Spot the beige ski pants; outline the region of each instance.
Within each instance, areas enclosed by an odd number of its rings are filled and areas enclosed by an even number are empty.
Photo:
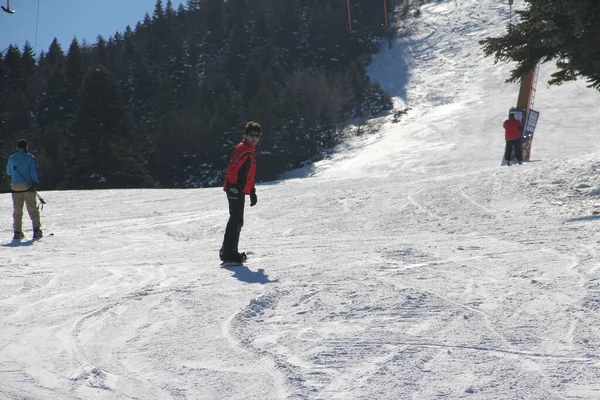
[[[40,214],[38,209],[36,193],[34,192],[26,191],[29,187],[29,185],[25,183],[11,184],[11,187],[14,192],[12,193],[13,207],[13,230],[16,232],[22,232],[23,205],[25,205],[30,218],[32,222],[33,229],[41,228]]]

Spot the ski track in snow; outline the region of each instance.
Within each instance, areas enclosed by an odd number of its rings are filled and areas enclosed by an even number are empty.
[[[220,268],[217,256],[228,214],[222,189],[67,191],[45,193],[44,232],[56,234],[35,242],[1,243],[0,256],[0,399],[358,399],[397,400],[436,399],[531,400],[596,399],[600,397],[600,267],[598,221],[589,211],[600,207],[598,181],[600,146],[593,128],[600,115],[600,100],[580,83],[545,89],[543,82],[552,70],[543,67],[536,96],[542,112],[533,149],[536,159],[522,166],[499,168],[503,143],[499,126],[516,98],[516,85],[502,83],[510,68],[484,59],[477,40],[500,33],[509,17],[505,0],[431,2],[423,6],[417,31],[386,44],[369,69],[409,112],[398,124],[385,121],[379,134],[354,138],[340,146],[341,151],[311,167],[311,176],[258,185],[259,205],[247,210],[241,242],[250,255],[246,267]],[[6,227],[10,227],[10,196],[0,196]]]
[[[505,210],[494,211],[486,204],[495,197],[479,199],[465,193],[465,188],[473,186],[467,184],[456,187],[457,196],[445,195],[457,200],[457,204],[446,202],[443,207],[435,206],[434,201],[440,197],[430,185],[427,190],[414,190],[413,194],[408,196],[411,201],[400,207],[407,221],[418,221],[418,226],[413,226],[415,237],[424,230],[431,236],[431,231],[435,228],[423,229],[424,222],[434,225],[444,233],[458,236],[459,240],[453,239],[451,243],[462,242],[466,244],[450,250],[466,253],[464,258],[458,258],[446,249],[438,255],[439,250],[435,251],[411,247],[407,249],[388,252],[382,258],[385,264],[378,267],[382,271],[377,278],[381,281],[381,285],[393,283],[394,291],[413,290],[419,295],[405,294],[397,297],[411,299],[427,298],[416,309],[412,308],[405,314],[413,321],[429,321],[426,325],[433,331],[420,337],[435,337],[439,335],[444,338],[443,342],[417,340],[407,341],[388,339],[383,341],[387,346],[383,355],[377,352],[382,343],[372,343],[363,337],[351,335],[347,342],[340,344],[341,338],[348,328],[318,329],[337,333],[331,351],[325,351],[325,356],[330,357],[336,365],[347,356],[350,360],[340,368],[344,371],[341,377],[324,379],[332,382],[322,388],[319,382],[322,374],[312,373],[302,381],[313,383],[320,392],[330,394],[334,399],[335,393],[361,392],[356,386],[357,381],[368,382],[364,375],[366,369],[360,360],[368,359],[365,364],[372,367],[380,363],[365,356],[366,353],[376,358],[387,359],[385,355],[394,346],[408,347],[413,352],[429,353],[434,349],[440,351],[489,353],[488,357],[504,357],[512,364],[521,362],[538,371],[545,369],[537,364],[568,363],[598,363],[598,357],[587,354],[563,354],[554,348],[555,344],[547,346],[542,342],[537,343],[530,340],[516,340],[525,332],[537,332],[543,325],[538,326],[535,317],[529,314],[520,316],[521,311],[515,312],[511,315],[495,314],[494,310],[498,308],[499,304],[484,302],[488,298],[500,298],[499,303],[512,301],[506,294],[506,281],[497,282],[492,286],[496,292],[483,296],[477,294],[472,283],[454,298],[440,294],[429,288],[442,286],[444,281],[458,282],[462,280],[474,282],[478,281],[471,275],[477,273],[487,279],[497,280],[496,275],[508,275],[509,287],[516,286],[516,293],[530,293],[531,313],[536,314],[537,303],[550,302],[553,306],[557,324],[573,326],[572,312],[576,310],[585,314],[589,312],[573,305],[575,300],[552,293],[555,287],[553,281],[560,279],[563,286],[565,281],[572,281],[573,292],[579,292],[584,278],[578,267],[581,262],[581,257],[566,249],[553,249],[553,244],[544,239],[545,232],[528,231],[529,238],[521,243],[513,238],[514,230],[504,233],[500,230],[496,236],[482,235],[475,236],[476,231],[465,230],[464,220],[456,216],[463,207],[466,217],[473,219],[472,225],[486,232],[493,231],[493,228],[486,228],[485,224],[497,224],[498,220],[515,224],[515,221],[507,221],[504,216]],[[446,326],[465,321],[469,321],[479,327],[471,345],[467,343],[444,343],[448,335]],[[545,393],[535,394],[540,388],[531,383],[533,387],[521,389],[532,398],[551,398],[559,395],[548,385]],[[499,258],[498,271],[486,278],[486,268],[477,266],[479,260],[489,263],[490,258]],[[503,319],[510,318],[521,322],[517,324],[521,334],[514,337],[514,324],[504,327]],[[367,309],[371,315],[386,311],[389,307],[384,307],[385,301],[373,303],[381,304]],[[326,291],[332,294],[344,290],[344,286],[332,286],[328,283]],[[522,264],[535,266],[544,265],[544,271],[533,268],[522,272]],[[450,313],[438,319],[427,318],[427,313]],[[342,320],[353,321],[361,320],[361,314],[351,314]],[[373,238],[383,245],[389,240],[391,246],[395,241],[387,237]],[[315,360],[316,365],[324,363],[327,371],[331,369],[331,364],[322,361],[322,355]],[[360,275],[366,266],[347,265],[349,270],[358,269]],[[356,345],[365,351],[355,355],[349,349]],[[547,253],[553,253],[556,260],[554,264],[547,262]],[[315,288],[308,298],[314,301],[316,295],[311,294],[325,292]],[[414,270],[418,275],[417,280],[406,281]],[[506,258],[516,254],[523,254],[522,260]],[[518,367],[514,367],[514,379],[522,372]],[[598,315],[586,315],[586,319],[598,320]],[[414,213],[427,215],[426,219],[414,217]],[[451,240],[440,238],[438,243],[445,244]],[[407,331],[392,325],[390,330]],[[496,251],[499,247],[508,249],[500,254]],[[472,199],[467,204],[463,200],[465,195]],[[350,281],[361,280],[357,276],[345,280]],[[336,346],[343,350],[342,355],[335,351]],[[402,371],[402,376],[415,372],[413,371]],[[348,298],[348,294],[340,294],[338,298]],[[351,223],[340,216],[341,223]],[[394,295],[384,295],[384,299],[394,298]],[[311,314],[311,311],[301,311],[302,315]],[[548,320],[544,319],[538,322],[546,325]],[[440,279],[439,286],[431,282]],[[303,392],[310,393],[311,388],[307,387]],[[354,384],[346,387],[344,382],[350,382]],[[488,247],[494,250],[490,253],[485,251]],[[444,191],[453,185],[441,187]],[[519,193],[510,193],[518,199]],[[464,335],[455,335],[465,341]],[[564,270],[564,265],[568,265],[567,274]],[[297,355],[297,350],[287,352]],[[503,246],[499,246],[498,242],[506,242]],[[537,346],[538,350],[531,350],[532,346]],[[332,300],[323,303],[332,305]],[[357,371],[356,375],[351,374],[353,369]],[[302,322],[303,327],[311,324]],[[526,249],[530,246],[535,246],[535,249]],[[513,179],[507,175],[503,179]],[[322,316],[320,312],[315,312],[316,315]],[[331,279],[322,279],[329,283]],[[401,284],[395,283],[400,278]],[[374,295],[365,288],[369,295]],[[390,315],[400,314],[396,311]],[[506,388],[507,397],[510,390]],[[494,185],[483,185],[490,188]],[[486,345],[477,344],[483,341]],[[598,261],[594,254],[594,262]],[[389,264],[397,264],[399,268]],[[351,366],[358,362],[359,366]],[[426,361],[429,356],[423,356]],[[331,388],[342,386],[335,390]],[[425,324],[421,322],[415,325]]]

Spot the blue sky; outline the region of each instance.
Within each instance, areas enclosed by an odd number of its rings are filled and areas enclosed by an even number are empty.
[[[21,48],[27,40],[38,52],[47,50],[54,37],[58,39],[63,48],[66,52],[74,36],[81,42],[85,39],[89,43],[94,43],[98,35],[108,38],[118,32],[123,32],[127,25],[135,26],[137,22],[142,20],[146,12],[152,14],[157,0],[39,0],[39,24],[37,24],[37,46],[36,42],[36,27],[38,0],[10,0],[10,7],[17,12],[11,15],[0,11],[0,51],[6,49],[11,43],[17,45]],[[172,0],[174,8],[178,7],[181,2],[185,5],[186,1]],[[0,0],[1,5],[6,6],[6,0]]]

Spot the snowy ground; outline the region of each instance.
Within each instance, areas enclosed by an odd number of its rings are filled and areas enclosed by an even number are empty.
[[[508,17],[508,6],[500,0],[434,2],[422,8],[422,27],[410,37],[398,39],[376,57],[370,73],[411,109],[399,124],[386,123],[378,135],[353,139],[330,159],[314,165],[310,176],[259,185],[259,205],[247,209],[241,247],[252,252],[246,268],[220,269],[217,255],[227,217],[225,196],[219,188],[188,190],[134,190],[41,192],[48,203],[42,214],[46,239],[11,244],[11,196],[0,195],[3,240],[0,249],[0,399],[442,399],[600,399],[600,220],[590,213],[600,206],[600,144],[595,127],[600,116],[600,95],[579,82],[549,89],[545,84],[553,66],[542,68],[534,106],[542,113],[533,143],[532,162],[521,166],[499,167],[504,144],[501,123],[516,101],[518,86],[503,83],[510,67],[482,57],[478,39],[501,32]]]

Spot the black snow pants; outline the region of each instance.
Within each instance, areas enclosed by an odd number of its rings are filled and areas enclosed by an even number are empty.
[[[512,157],[512,155],[513,149],[516,156],[518,162],[522,162],[522,140],[520,137],[519,139],[511,140],[506,141],[506,144],[504,158],[507,161],[511,161]]]
[[[238,255],[238,246],[240,233],[244,223],[244,215],[245,195],[241,192],[237,199],[232,199],[228,197],[229,211],[230,216],[226,228],[222,247],[220,251],[221,259],[229,259],[234,255]]]

